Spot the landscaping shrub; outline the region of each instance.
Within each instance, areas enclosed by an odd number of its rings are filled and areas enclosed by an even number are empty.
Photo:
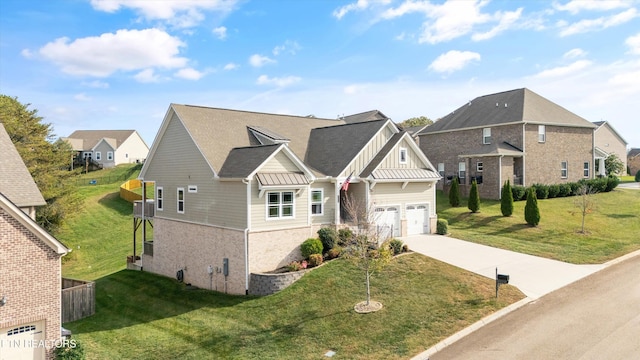
[[[525,219],[528,224],[532,226],[537,226],[540,221],[540,214],[537,202],[535,189],[532,186],[527,192],[527,200],[524,211]]]
[[[472,185],[470,191],[468,202],[468,207],[471,212],[474,213],[478,212],[480,208],[480,199],[476,180],[472,180]]]
[[[535,190],[537,199],[548,199],[549,189],[548,185],[540,184],[535,184],[532,186]]]
[[[635,182],[640,182],[640,170],[638,170],[635,175]]]
[[[616,176],[610,176],[608,177],[607,178],[607,182],[605,191],[608,192],[612,191],[612,190],[618,186],[619,182],[619,178]]]
[[[561,184],[559,184],[559,190],[558,197],[566,197],[571,195],[572,193],[572,189],[570,185],[571,184],[565,183]]]
[[[524,199],[526,195],[526,191],[525,187],[519,185],[515,185],[511,188],[512,190],[513,201],[519,201]]]
[[[338,243],[340,246],[344,246],[348,244],[352,241],[354,235],[352,230],[349,228],[342,228],[338,230]]]
[[[444,235],[446,235],[448,232],[448,221],[444,219],[438,219],[437,222],[437,226],[436,230],[437,234]]]
[[[402,252],[403,242],[400,240],[395,238],[391,240],[389,244],[392,250],[394,255],[397,255]]]
[[[327,254],[327,258],[330,259],[334,259],[339,257],[343,250],[341,247],[337,246],[328,251]]]
[[[577,194],[579,190],[582,185],[580,183],[572,182],[570,183],[568,183],[571,188],[571,192],[569,195],[569,196],[573,196]]]
[[[507,217],[513,215],[513,195],[509,180],[508,179],[502,189],[501,200],[501,209],[502,215]]]
[[[321,265],[323,261],[323,258],[321,254],[313,254],[309,256],[309,265],[313,267]]]
[[[310,238],[306,240],[300,245],[302,255],[304,259],[308,259],[310,255],[315,254],[322,254],[323,248],[323,246],[322,242],[318,239],[314,238]]]
[[[548,198],[557,198],[560,191],[560,185],[558,184],[553,184],[548,186]]]
[[[287,270],[290,272],[300,271],[301,270],[306,269],[308,264],[307,261],[303,261],[299,262],[298,261],[294,261],[287,265]]]
[[[458,181],[457,177],[454,177],[452,181],[451,186],[449,193],[449,201],[451,206],[454,207],[458,207],[460,203],[460,197]]]
[[[600,178],[596,179],[584,179],[579,181],[578,184],[581,186],[586,186],[591,189],[592,193],[597,193],[604,192],[606,189],[607,183],[607,179],[605,178]],[[579,193],[577,191],[573,193],[575,194]]]
[[[336,245],[338,238],[338,234],[334,228],[328,227],[323,227],[317,231],[318,236],[322,243],[323,247],[323,252],[327,252]]]
[[[402,247],[402,252],[408,252],[409,250],[409,248],[407,244],[404,244]]]
[[[55,352],[54,350],[55,355],[55,359],[60,360],[82,360],[86,359],[85,350],[83,346],[79,341],[74,339],[72,345],[74,346],[64,346],[56,347]]]

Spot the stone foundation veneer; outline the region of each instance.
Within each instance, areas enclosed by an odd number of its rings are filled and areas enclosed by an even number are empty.
[[[286,288],[294,283],[302,277],[308,270],[304,269],[296,272],[278,273],[279,274],[253,273],[250,276],[249,295],[255,295],[264,296],[273,294]]]

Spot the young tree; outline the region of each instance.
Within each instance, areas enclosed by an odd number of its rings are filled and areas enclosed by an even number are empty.
[[[525,219],[528,224],[532,226],[537,226],[540,221],[540,214],[537,201],[535,188],[530,187],[527,192],[527,198],[525,207],[524,211]]]
[[[616,154],[611,154],[606,158],[605,159],[605,168],[606,174],[607,176],[612,175],[621,175],[623,170],[624,170],[624,165],[623,163]]]
[[[347,195],[344,201],[344,208],[357,230],[354,233],[352,238],[345,249],[345,257],[354,263],[365,274],[366,294],[366,301],[356,304],[355,309],[359,312],[370,312],[379,310],[383,307],[379,302],[371,301],[370,280],[371,276],[389,263],[393,256],[393,253],[388,241],[382,242],[381,234],[375,224],[374,211],[366,206],[363,202],[358,200],[352,195]]]
[[[434,124],[432,120],[424,116],[420,116],[418,117],[413,117],[405,120],[399,124],[403,128],[419,126],[425,125],[429,125]]]
[[[460,195],[458,183],[458,178],[454,176],[451,185],[449,192],[449,201],[451,206],[454,207],[458,207],[460,203]]]
[[[596,206],[595,200],[592,196],[595,192],[592,187],[591,187],[583,183],[576,191],[576,198],[574,198],[574,204],[579,210],[580,215],[582,216],[582,220],[581,233],[585,235],[585,224],[586,216],[594,211]]]
[[[480,207],[480,199],[476,180],[473,180],[469,195],[468,203],[468,207],[469,209],[472,213],[476,213],[479,211]]]
[[[68,170],[72,153],[70,147],[66,142],[60,141],[53,142],[54,137],[51,125],[43,122],[43,118],[37,115],[37,110],[28,110],[29,104],[22,104],[14,97],[0,95],[0,119],[20,155],[25,163],[47,204],[37,209],[36,214],[37,221],[42,227],[51,232],[55,231],[63,222],[66,216],[77,211],[80,201],[68,179],[75,175]]]
[[[513,195],[509,180],[507,180],[504,185],[502,189],[501,202],[501,211],[503,216],[507,217],[512,216],[514,204]]]

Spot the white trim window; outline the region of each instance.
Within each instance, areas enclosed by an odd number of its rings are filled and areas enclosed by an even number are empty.
[[[583,173],[584,177],[587,178],[590,176],[590,163],[588,162],[584,162]]]
[[[459,162],[459,165],[458,176],[460,179],[460,184],[466,184],[466,179],[465,181],[466,173],[466,162]]]
[[[294,201],[295,197],[293,191],[276,191],[272,192],[267,192],[267,219],[273,219],[294,218]]]
[[[185,189],[183,188],[177,188],[177,212],[181,214],[185,214]]]
[[[156,187],[156,210],[161,211],[163,210],[163,187]]]
[[[399,151],[399,163],[402,164],[406,164],[407,162],[407,149],[405,148],[400,148]]]
[[[561,178],[567,178],[568,176],[568,165],[567,161],[562,161],[561,164]]]
[[[438,163],[437,166],[438,174],[439,172],[440,176],[444,178],[445,174],[445,167],[444,163]]]
[[[97,151],[96,153],[95,151],[95,160],[97,161],[101,161],[101,152]]]
[[[546,129],[545,125],[538,125],[538,142],[541,143],[545,143],[546,141]]]
[[[483,162],[478,161],[476,165],[476,171],[479,172],[483,172]]]
[[[314,215],[323,215],[323,200],[324,198],[323,193],[323,189],[312,189],[311,192],[311,214]]]
[[[483,144],[491,144],[491,139],[492,141],[491,134],[491,128],[484,128],[482,129],[483,135]]]
[[[113,159],[113,153],[114,152],[111,151],[107,152],[107,159],[108,161],[112,161]]]

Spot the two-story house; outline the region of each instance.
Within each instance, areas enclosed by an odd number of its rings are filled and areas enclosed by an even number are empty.
[[[438,187],[445,187],[453,177],[458,177],[463,191],[467,191],[473,179],[477,181],[481,197],[492,199],[500,199],[502,185],[508,180],[514,185],[553,184],[589,179],[594,176],[594,124],[528,89],[524,88],[477,97],[460,107],[420,132],[420,147],[434,164],[444,180]]]
[[[300,258],[299,245],[308,238],[317,236],[316,231],[323,226],[340,226],[347,222],[342,206],[347,195],[361,201],[374,214],[376,226],[396,236],[436,231],[435,186],[439,175],[408,133],[399,130],[394,122],[382,115],[329,119],[260,113],[195,106],[172,104],[169,108],[140,175],[141,180],[155,182],[155,199],[153,245],[142,256],[142,269],[168,276],[177,276],[196,286],[238,294],[250,293],[250,273],[272,271]]]
[[[626,174],[627,166],[627,142],[615,129],[610,122],[606,121],[593,122],[597,127],[595,130],[595,165],[597,170],[595,175],[600,176],[606,176],[605,159],[611,155],[616,155],[623,165],[622,171],[618,175],[622,175]]]

